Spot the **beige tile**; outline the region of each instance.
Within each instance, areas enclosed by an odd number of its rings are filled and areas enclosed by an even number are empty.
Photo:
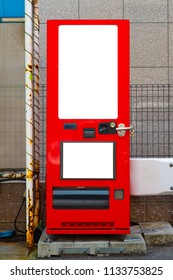
[[[172,66],[173,68],[173,23],[170,23],[169,26],[169,66]]]
[[[121,0],[115,0],[117,1],[111,0],[107,1],[103,0],[80,0],[79,7],[80,20],[81,19],[122,19],[123,17],[123,1]]]
[[[124,17],[128,19],[130,19],[131,22],[167,22],[167,1],[159,0],[147,0],[143,1],[139,0],[124,0]]]
[[[41,22],[45,22],[49,19],[77,19],[78,17],[78,0],[51,0],[47,1],[43,0],[40,0],[39,3],[39,8],[40,20]]]
[[[173,67],[169,68],[169,83],[172,84],[173,84]]]
[[[167,84],[168,82],[168,68],[131,68],[130,72],[131,80],[131,84]],[[173,71],[172,72],[173,74]],[[173,82],[173,79],[172,80]]]
[[[151,24],[146,24],[148,23],[142,24],[137,24],[133,23],[135,24],[131,24],[131,50],[130,48],[131,56],[131,67],[163,67],[168,66],[168,52],[167,54],[168,49],[167,45],[168,41],[167,34],[167,24]]]
[[[169,21],[173,23],[173,0],[170,0],[168,1],[169,5]]]

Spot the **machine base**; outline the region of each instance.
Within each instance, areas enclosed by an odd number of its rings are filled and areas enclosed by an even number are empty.
[[[59,235],[63,234],[68,235],[74,234],[87,235],[103,235],[107,234],[112,235],[129,234],[130,232],[130,228],[120,229],[113,228],[111,229],[95,229],[89,228],[83,229],[85,228],[79,229],[60,229],[53,229],[47,228],[46,231],[46,233],[51,235],[55,234],[59,234]]]
[[[124,240],[121,240],[121,235],[102,235],[94,235],[52,235],[50,236],[46,234],[46,230],[44,230],[38,244],[38,258],[44,258],[53,256],[68,255],[94,255],[129,254],[146,254],[146,244],[139,229],[137,232],[132,230],[130,234],[126,235]]]

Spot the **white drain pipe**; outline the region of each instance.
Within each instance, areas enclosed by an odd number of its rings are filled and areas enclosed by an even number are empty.
[[[38,5],[38,0],[34,0],[34,7],[33,5],[34,13],[34,129],[35,147],[34,151],[35,157],[35,176],[36,174],[35,183],[35,198],[34,219],[34,225],[36,228],[39,224],[40,218],[40,192],[39,183],[40,163],[40,153],[39,132],[39,128],[40,118],[39,113],[40,109],[39,94],[39,26]]]
[[[34,179],[34,128],[33,124],[34,120],[34,110],[33,87],[33,0],[25,0],[25,96],[26,126],[26,242],[28,248],[32,248],[33,244],[34,225],[33,221],[34,211],[34,197],[33,193]]]

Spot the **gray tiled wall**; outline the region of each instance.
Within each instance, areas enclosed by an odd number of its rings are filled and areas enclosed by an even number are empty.
[[[173,84],[173,67],[170,67],[169,72],[169,80],[170,84]]]
[[[173,23],[170,23],[169,26],[169,31],[170,35],[169,40],[169,64],[172,68],[173,66]]]
[[[156,1],[151,0],[147,0],[143,1],[139,0],[124,0],[124,17],[130,19],[132,23],[133,22],[137,23],[138,22],[145,22],[149,23],[149,22],[153,23],[154,22],[158,23],[159,22],[164,23],[162,22],[167,22],[167,13],[168,1],[162,0],[154,0]]]
[[[48,1],[44,0],[39,0],[40,10],[40,20],[41,24],[40,29],[40,80],[42,84],[46,84],[46,23],[47,19],[129,19],[131,24],[130,27],[131,56],[130,83],[136,85],[155,85],[156,90],[158,85],[164,85],[166,86],[162,91],[162,93],[168,94],[170,88],[165,85],[173,83],[173,0],[91,0],[52,0]],[[142,122],[132,121],[138,131],[132,142],[135,151],[132,155],[144,153],[150,155],[155,155],[154,146],[152,143],[158,142],[159,124],[157,119],[153,125],[156,133],[151,135],[151,131],[147,134],[148,124],[146,121],[141,128]],[[171,146],[169,141],[169,145],[163,140],[165,152],[167,157],[171,152]],[[146,93],[151,97],[153,88],[149,86]],[[45,140],[42,138],[42,150],[45,151]],[[136,144],[138,143],[145,143],[144,147]],[[165,153],[160,150],[161,156]],[[165,120],[164,125],[167,125],[167,120]],[[145,130],[145,134],[142,134],[142,130]],[[157,145],[157,151],[161,147]],[[168,145],[169,147],[169,151],[166,150]],[[43,94],[47,94],[44,89]],[[141,113],[142,117],[145,114]],[[164,112],[164,117],[167,115]],[[140,117],[139,114],[135,117]],[[149,143],[147,146],[146,141]],[[147,140],[145,141],[145,135]]]
[[[116,0],[118,1],[112,0],[107,0],[109,1],[101,0],[80,0],[79,3],[79,18],[82,19],[119,19],[123,18],[123,0]]]
[[[41,23],[45,23],[47,20],[48,19],[77,19],[78,17],[78,0],[48,0],[50,1],[44,0],[39,0],[39,14]]]
[[[169,22],[173,22],[173,0],[168,0],[168,3],[169,7],[168,5],[169,11]]]
[[[168,42],[167,33],[167,24],[163,23],[157,23],[159,24],[151,23],[139,23],[137,24],[131,24],[131,67],[135,67],[139,68],[140,67],[146,67],[144,68],[151,67],[149,68],[167,67],[168,65],[168,57],[167,46]]]
[[[39,0],[40,30],[40,84],[46,84],[46,23],[47,19],[129,19],[131,23],[131,34],[130,38],[131,44],[131,68],[130,70],[131,84],[173,84],[173,0],[75,0]],[[3,133],[0,138],[1,144],[0,154],[1,156],[1,167],[21,167],[25,165],[24,150],[25,146],[24,123],[20,124],[20,119],[24,118],[24,99],[22,99],[23,90],[16,88],[11,96],[11,105],[13,97],[19,95],[19,100],[13,103],[14,111],[10,109],[6,95],[5,103],[1,102],[1,108],[0,112],[1,116],[0,128]],[[9,85],[17,84],[18,85],[24,81],[24,73],[23,69],[24,63],[24,26],[19,24],[19,35],[18,45],[13,46],[13,52],[10,52],[10,46],[8,46],[6,41],[10,35],[12,41],[16,34],[14,31],[7,36],[8,32],[1,30],[1,37],[6,38],[0,41],[0,49],[3,48],[0,53],[1,62],[0,67],[0,85],[5,83]],[[4,65],[5,56],[7,52],[11,67],[7,69]],[[43,137],[40,142],[45,144],[45,137]],[[45,147],[42,143],[41,151],[45,151]],[[3,98],[3,94],[1,89],[1,101]],[[13,25],[8,25],[8,29],[13,27]],[[45,102],[45,100],[41,100],[41,104]],[[8,156],[9,150],[12,156]],[[6,122],[2,121],[5,116]],[[16,67],[18,67],[18,71],[15,71]],[[15,107],[20,105],[20,108]],[[8,126],[9,131],[6,131]],[[19,56],[23,53],[23,56]],[[45,125],[41,126],[45,128]]]
[[[24,82],[24,77],[25,73],[24,68],[24,23],[7,24],[3,23],[4,24],[0,24],[0,168],[19,168],[25,166],[25,115]]]
[[[4,84],[8,85],[13,84],[19,84],[23,83],[24,85],[24,78],[25,72],[23,71],[24,69],[24,24],[22,23],[17,23],[13,24],[3,23],[4,24],[0,24],[0,85]]]
[[[173,0],[147,0],[143,1],[139,0],[57,0],[59,1],[53,0],[48,1],[44,0],[39,1],[41,27],[40,28],[40,50],[41,62],[40,60],[41,83],[45,83],[46,59],[46,20],[49,19],[129,19],[131,23],[131,83],[136,84],[142,84],[146,83],[155,84],[172,83],[173,53]]]
[[[167,84],[168,82],[168,74],[169,70],[166,66],[166,68],[148,67],[132,67],[130,71],[131,83],[132,84]]]

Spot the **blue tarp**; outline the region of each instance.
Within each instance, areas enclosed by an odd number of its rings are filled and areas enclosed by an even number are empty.
[[[0,0],[0,18],[19,18],[24,17],[24,0]]]

